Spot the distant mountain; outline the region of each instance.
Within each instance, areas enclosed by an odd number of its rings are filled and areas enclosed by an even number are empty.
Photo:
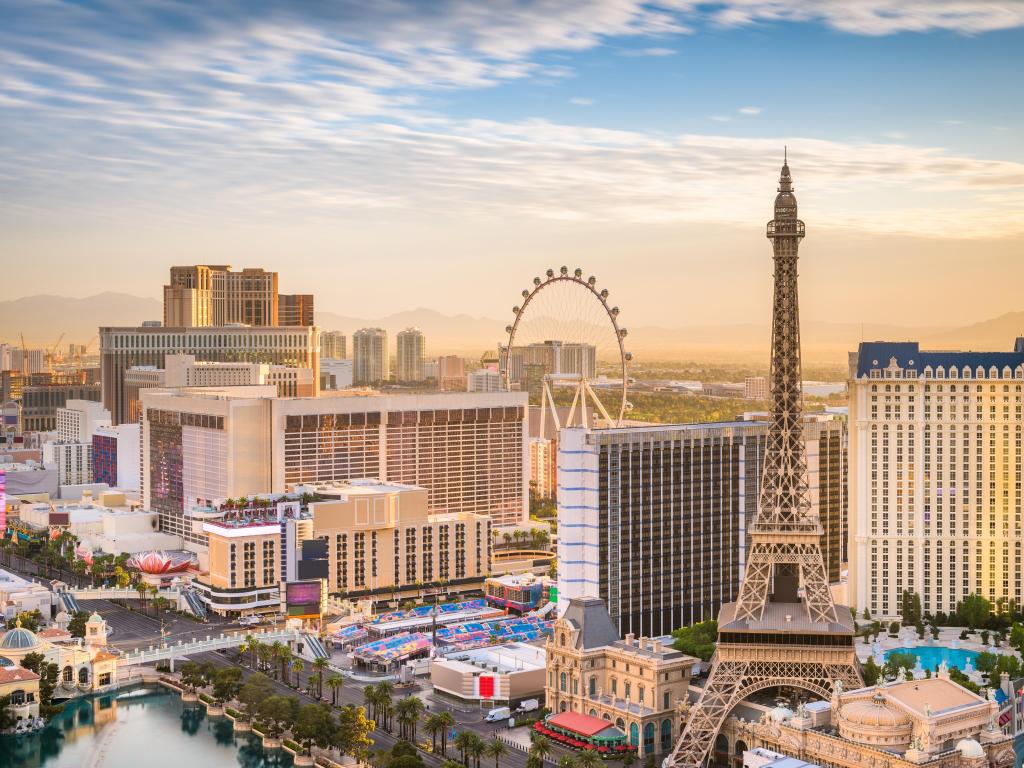
[[[69,343],[87,343],[101,326],[140,325],[144,320],[162,320],[162,303],[156,299],[111,292],[106,292],[83,298],[74,298],[41,294],[0,302],[0,341],[20,343],[20,334],[24,334],[26,345],[48,348],[53,345],[63,332],[62,348]]]
[[[136,325],[163,317],[160,300],[110,292],[79,299],[48,295],[38,295],[0,302],[0,341],[20,343],[19,332],[24,332],[27,345],[52,347],[62,332],[66,334],[62,344],[88,342],[100,326]],[[807,359],[822,362],[842,362],[861,340],[918,340],[927,348],[994,350],[1010,350],[1016,337],[1024,334],[1024,312],[1016,312],[962,327],[906,326],[803,320],[802,339]],[[329,312],[316,312],[316,321],[323,330],[341,330],[351,339],[352,332],[362,327],[384,327],[392,337],[405,327],[416,326],[426,335],[428,355],[451,353],[475,357],[486,351],[492,351],[506,338],[505,321],[462,314],[447,315],[432,309],[418,308],[374,319],[348,316]],[[770,339],[770,329],[766,323],[741,324],[699,325],[676,328],[653,326],[629,326],[626,348],[639,357],[673,359],[701,356],[711,359],[765,359]]]

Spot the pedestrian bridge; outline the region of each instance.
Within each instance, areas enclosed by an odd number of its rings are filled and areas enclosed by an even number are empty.
[[[160,661],[171,661],[173,670],[174,660],[200,653],[217,651],[229,648],[236,648],[244,644],[251,638],[265,644],[270,644],[274,642],[292,643],[305,641],[304,633],[298,630],[286,629],[270,629],[256,632],[243,632],[213,636],[207,635],[205,639],[198,639],[186,642],[180,640],[173,644],[164,643],[156,646],[125,652],[118,660],[118,668],[139,665],[151,665]]]
[[[86,600],[150,600],[156,597],[164,597],[176,607],[189,611],[202,620],[206,617],[205,607],[192,591],[175,587],[160,589],[155,596],[148,592],[143,595],[135,588],[101,587],[73,588],[60,584],[54,587],[65,610],[71,613],[76,613],[81,610],[79,601]]]

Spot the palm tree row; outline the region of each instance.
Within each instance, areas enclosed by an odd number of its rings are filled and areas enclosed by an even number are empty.
[[[432,740],[432,751],[437,753],[438,747],[438,736],[440,736],[440,751],[443,756],[447,756],[447,751],[448,735],[451,729],[455,727],[456,722],[452,714],[447,711],[436,712],[429,714],[425,720],[424,725],[425,729],[431,734]]]
[[[391,724],[394,707],[393,699],[394,691],[393,685],[386,681],[373,685],[364,686],[364,699],[367,707],[371,713],[371,719],[383,727],[387,732],[391,734]]]

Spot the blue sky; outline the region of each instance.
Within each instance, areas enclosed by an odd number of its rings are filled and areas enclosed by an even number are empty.
[[[421,305],[485,315],[522,281],[548,264],[579,257],[619,280],[643,323],[684,324],[707,314],[717,284],[752,296],[736,320],[759,318],[765,286],[739,278],[765,258],[766,243],[755,236],[767,217],[783,145],[788,143],[802,211],[823,252],[844,252],[856,241],[865,255],[858,269],[835,258],[808,280],[819,292],[841,280],[849,294],[810,309],[842,319],[933,322],[950,317],[919,289],[953,290],[978,279],[978,268],[1019,277],[1024,230],[1024,88],[1024,2],[1013,0],[746,0],[646,3],[629,0],[478,0],[357,2],[4,2],[0,0],[0,249],[14,257],[16,276],[1,297],[45,292],[79,296],[108,289],[155,296],[171,262],[222,261],[279,268],[286,290],[316,290],[320,306],[364,317]],[[1010,281],[997,280],[958,305],[957,322],[1019,308]],[[648,266],[672,280],[707,284],[682,308],[667,287],[650,285],[623,264]],[[382,264],[409,276],[383,294],[345,289],[352,282],[373,281]]]

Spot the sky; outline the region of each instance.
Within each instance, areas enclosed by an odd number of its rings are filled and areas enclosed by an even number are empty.
[[[913,325],[959,325],[1019,310],[1024,265],[1024,6],[1022,0],[665,0],[379,0],[375,2],[0,1],[0,300],[41,293],[80,297],[109,290],[158,298],[170,265],[208,262],[277,269],[283,292],[315,292],[318,309],[367,319],[417,307],[503,318],[533,276],[564,264],[598,276],[631,324],[665,326],[766,321],[770,306],[771,249],[764,237],[785,146],[807,235],[800,254],[804,318]]]

